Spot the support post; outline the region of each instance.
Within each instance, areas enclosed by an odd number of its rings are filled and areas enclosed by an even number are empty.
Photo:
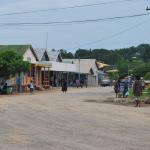
[[[80,81],[80,57],[79,59],[79,70],[78,77]]]

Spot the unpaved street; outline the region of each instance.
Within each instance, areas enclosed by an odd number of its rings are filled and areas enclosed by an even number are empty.
[[[64,94],[60,92],[43,92],[32,95],[6,96],[0,96],[0,150],[150,150],[150,107],[134,108],[136,107],[115,105],[107,103],[102,103],[103,100],[113,97],[112,88],[99,88],[70,89],[68,93]]]

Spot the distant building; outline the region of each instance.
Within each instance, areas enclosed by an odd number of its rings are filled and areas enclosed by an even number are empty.
[[[96,59],[63,59],[63,63],[64,62],[72,64],[75,64],[76,66],[76,77],[74,78],[79,79],[86,79],[87,81],[88,86],[98,86],[98,67],[96,63]]]

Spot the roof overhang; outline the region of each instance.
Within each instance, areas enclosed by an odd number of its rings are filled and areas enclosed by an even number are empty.
[[[37,67],[45,67],[52,68],[52,63],[46,62],[37,62],[33,64],[31,64]]]

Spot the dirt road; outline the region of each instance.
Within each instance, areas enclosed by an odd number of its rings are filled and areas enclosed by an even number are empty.
[[[66,94],[59,92],[47,92],[29,95],[6,97],[0,97],[0,150],[150,150],[150,107],[136,108],[132,107],[115,105],[102,103],[103,100],[113,97],[112,88],[89,88],[85,89],[72,89]]]

